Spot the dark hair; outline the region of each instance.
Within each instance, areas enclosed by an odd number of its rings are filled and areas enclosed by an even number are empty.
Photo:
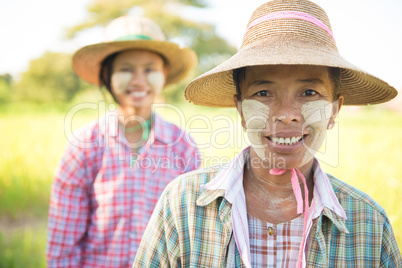
[[[335,100],[339,98],[340,94],[341,76],[341,69],[336,67],[329,67],[328,66],[329,70],[330,79],[332,79],[334,87],[333,95],[333,99]],[[246,69],[246,67],[240,67],[242,68],[234,69],[233,72],[233,79],[236,89],[236,93],[238,101],[239,100],[241,100],[241,96],[240,83],[241,79],[245,79]]]
[[[105,58],[100,65],[99,80],[101,82],[100,86],[105,86],[107,90],[112,96],[116,103],[118,103],[113,93],[112,92],[111,85],[111,81],[112,69],[114,60],[119,53],[119,52],[112,54]]]
[[[243,80],[245,79],[245,75],[246,67],[242,67],[233,70],[233,79],[236,89],[237,100],[240,101],[241,99],[240,81],[240,76]]]
[[[335,67],[329,67],[329,72],[331,80],[332,79],[334,87],[333,96],[333,100],[335,100],[339,99],[340,95],[341,77],[341,68]]]

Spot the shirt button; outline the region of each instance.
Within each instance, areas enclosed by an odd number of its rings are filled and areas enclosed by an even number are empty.
[[[273,235],[275,231],[274,230],[272,227],[268,227],[267,231],[269,235]]]

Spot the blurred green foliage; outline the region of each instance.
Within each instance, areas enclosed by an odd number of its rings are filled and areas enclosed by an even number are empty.
[[[78,92],[83,89],[83,83],[72,70],[71,65],[71,55],[63,53],[46,52],[40,57],[31,61],[28,70],[23,73],[20,80],[15,85],[14,99],[20,101],[31,101],[40,103],[55,102],[68,102],[72,100],[76,94]]]
[[[7,74],[3,74],[5,75],[0,75],[0,104],[6,103],[10,100],[12,92],[12,79],[11,75]]]
[[[104,27],[114,19],[120,16],[135,13],[151,18],[160,25],[168,40],[193,48],[199,59],[199,64],[192,76],[177,84],[169,86],[162,94],[167,103],[184,103],[183,89],[196,76],[212,68],[234,54],[237,50],[216,34],[215,26],[207,23],[197,22],[188,18],[188,13],[196,13],[207,16],[206,2],[201,0],[94,0],[86,7],[87,13],[85,20],[66,29],[66,37],[72,39],[96,27]],[[31,61],[28,68],[16,82],[12,83],[12,77],[7,74],[0,75],[0,104],[12,101],[29,101],[37,103],[67,103],[73,101],[80,94],[90,95],[99,89],[82,81],[73,71],[71,67],[71,54],[51,52],[46,52],[41,56]]]
[[[33,225],[27,222],[24,227],[18,228],[12,227],[13,230],[8,230],[7,234],[0,233],[0,268],[7,268],[30,267],[35,268],[46,267],[46,261],[44,252],[46,245],[46,240],[44,239],[46,236],[46,223],[36,223]]]

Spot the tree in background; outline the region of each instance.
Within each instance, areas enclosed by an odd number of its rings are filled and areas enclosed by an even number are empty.
[[[20,80],[15,84],[15,96],[16,100],[30,101],[39,103],[52,102],[68,102],[72,100],[78,91],[79,92],[82,88],[82,83],[78,77],[76,76],[71,67],[71,55],[64,53],[45,52],[42,56],[31,61],[28,70],[23,73]]]
[[[0,75],[0,104],[3,104],[9,102],[11,98],[12,90],[13,77],[9,74],[8,73]]]
[[[217,65],[235,53],[236,49],[230,45],[222,38],[218,36],[214,26],[206,23],[196,22],[184,16],[187,11],[205,12],[206,4],[204,0],[93,0],[86,8],[88,12],[87,17],[84,21],[66,30],[67,37],[71,39],[80,34],[84,34],[88,30],[100,26],[104,27],[114,19],[120,16],[126,15],[134,12],[150,18],[160,25],[164,32],[168,40],[173,42],[178,41],[179,43],[192,48],[197,54],[199,60],[199,64],[195,75],[202,73]],[[169,102],[176,102],[183,98],[183,89],[189,81],[185,81],[169,90],[169,94],[166,96]]]
[[[194,76],[204,72],[217,65],[235,53],[235,48],[231,46],[222,38],[217,35],[214,26],[206,23],[196,22],[182,15],[191,12],[206,12],[206,3],[202,0],[93,0],[87,7],[88,14],[84,21],[66,30],[67,37],[72,39],[81,34],[85,34],[87,30],[97,27],[104,27],[117,17],[136,12],[152,19],[160,25],[169,41],[176,42],[194,49],[199,59],[199,64]],[[14,83],[2,77],[0,81],[0,102],[4,103],[12,99],[39,103],[70,102],[76,98],[79,92],[78,101],[82,98],[91,99],[101,97],[94,94],[97,88],[86,83],[78,78],[71,68],[71,54],[47,52],[40,57],[31,61],[28,70],[24,72],[19,80]],[[191,76],[188,80],[172,86],[165,92],[167,102],[176,103],[184,100],[183,89],[191,79]]]

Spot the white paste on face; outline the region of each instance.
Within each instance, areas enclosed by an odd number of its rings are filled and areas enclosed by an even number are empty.
[[[159,93],[160,93],[163,88],[165,84],[165,75],[161,72],[154,71],[154,72],[149,73],[147,77],[149,83],[154,92]]]
[[[301,166],[305,165],[309,161],[313,158],[320,148],[325,138],[328,123],[330,119],[332,114],[333,104],[327,101],[321,100],[309,102],[303,105],[301,112],[302,116],[304,117],[305,123],[304,127],[309,128],[310,134],[310,146],[305,145],[306,147],[306,152],[303,158]]]
[[[246,124],[247,130],[247,134],[253,148],[256,153],[261,159],[265,159],[265,148],[262,141],[261,132],[266,128],[270,110],[269,106],[266,105],[258,101],[254,100],[249,100],[247,99],[242,102],[242,110]]]
[[[111,77],[111,86],[113,90],[117,93],[124,93],[127,88],[132,78],[132,74],[129,72],[114,72]]]

